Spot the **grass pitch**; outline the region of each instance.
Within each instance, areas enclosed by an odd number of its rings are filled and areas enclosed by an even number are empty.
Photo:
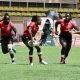
[[[12,63],[11,65],[9,54],[2,54],[1,49],[0,50],[0,80],[80,80],[80,48],[78,47],[72,47],[72,48],[68,57],[66,60],[66,64],[59,64],[60,62],[60,50],[61,48],[60,47],[50,46],[52,47],[48,46],[44,46],[40,48],[42,48],[43,56],[44,60],[48,62],[48,65],[45,65],[39,64],[38,60],[38,56],[37,55],[36,50],[34,50],[34,65],[32,66],[29,65],[28,56],[28,49],[24,46],[17,46],[17,53],[15,54],[16,62],[18,64],[13,65]]]

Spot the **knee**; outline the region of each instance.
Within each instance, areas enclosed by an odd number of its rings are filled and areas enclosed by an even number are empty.
[[[37,48],[37,52],[41,52],[41,49],[39,48]]]
[[[13,44],[8,44],[8,50],[12,50],[13,46]]]
[[[5,54],[9,52],[7,48],[2,48],[3,55],[4,54]]]
[[[7,54],[9,52],[7,51],[3,51],[2,50],[3,54]]]
[[[67,47],[67,44],[65,43],[63,43],[62,47],[65,48]]]

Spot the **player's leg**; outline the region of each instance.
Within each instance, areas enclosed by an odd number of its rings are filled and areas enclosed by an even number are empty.
[[[15,52],[13,53],[16,53],[16,46],[13,42],[13,48],[11,49]]]
[[[10,56],[12,64],[16,64],[15,59],[15,51],[13,50],[14,48],[13,41],[13,37],[11,36],[9,37],[8,38],[8,49]]]
[[[40,47],[36,46],[35,47],[37,50],[38,55],[39,59],[39,62],[43,61],[42,60],[42,53]]]
[[[43,43],[44,45],[45,43],[47,38],[47,34],[44,34]]]
[[[28,47],[29,49],[29,62],[32,67],[33,65],[33,47]]]
[[[71,33],[67,33],[66,37],[67,36],[66,38],[67,42],[67,44],[65,56],[66,59],[68,55],[71,48],[72,42],[72,34]]]
[[[68,55],[71,48],[72,42],[71,38],[70,40],[67,41],[67,45],[66,50],[65,57],[66,59]]]
[[[44,33],[41,37],[40,41],[41,41],[40,45],[43,45],[46,41],[47,35],[45,34]]]
[[[33,47],[30,47],[28,44],[29,39],[25,36],[23,34],[22,39],[23,43],[27,46],[25,47],[28,47],[29,51],[29,61],[31,66],[33,66]]]
[[[1,46],[3,54],[4,54],[8,53],[8,49],[7,42],[4,40],[1,41]]]
[[[63,64],[65,64],[65,56],[67,44],[66,40],[64,38],[60,37],[59,40],[62,47],[61,52],[61,61],[59,61]]]
[[[15,64],[15,58],[13,48],[13,40],[11,38],[9,39],[8,48],[9,52],[12,64]]]
[[[43,60],[42,55],[41,48],[39,46],[35,46],[35,47],[37,50],[39,61],[41,64],[49,64]]]

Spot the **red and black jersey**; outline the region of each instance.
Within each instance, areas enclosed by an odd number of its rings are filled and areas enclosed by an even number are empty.
[[[61,19],[57,21],[61,26],[60,28],[61,32],[67,32],[74,28],[75,26],[75,24],[73,20],[69,20],[71,21],[68,23],[65,22],[64,19]]]
[[[25,34],[25,36],[30,38],[31,37],[29,31],[30,28],[31,30],[32,36],[33,38],[39,29],[39,26],[34,23],[36,22],[32,22],[27,26],[26,27],[26,28],[23,34],[24,36]]]
[[[6,26],[2,20],[0,23],[1,35],[2,36],[9,36],[13,35],[12,31],[13,27],[14,26],[12,22],[9,22],[8,26],[7,24]]]

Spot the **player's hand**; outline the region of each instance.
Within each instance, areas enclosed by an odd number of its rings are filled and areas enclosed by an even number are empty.
[[[17,35],[15,34],[11,35],[14,37]]]
[[[52,30],[51,33],[54,34],[56,33]]]
[[[55,31],[55,34],[58,35],[58,31]]]
[[[16,34],[13,34],[12,37],[15,42],[17,39],[17,38]]]
[[[68,32],[72,33],[70,34],[76,34],[76,31],[72,30]]]
[[[71,33],[73,34],[80,34],[80,31],[75,31],[73,32]]]
[[[30,45],[33,45],[33,40],[31,40],[30,43]]]

